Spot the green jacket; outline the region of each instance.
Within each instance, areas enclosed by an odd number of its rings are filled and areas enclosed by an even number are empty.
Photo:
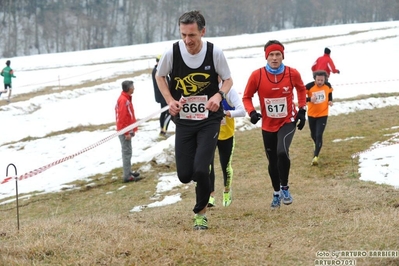
[[[13,74],[13,70],[8,66],[6,67],[2,70],[0,74],[4,77],[4,84],[11,84],[11,80],[12,78],[16,78],[17,77]]]

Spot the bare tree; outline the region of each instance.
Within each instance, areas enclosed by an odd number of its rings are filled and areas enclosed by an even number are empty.
[[[179,38],[178,18],[183,12],[196,9],[202,11],[207,21],[207,37],[263,32],[295,27],[305,27],[364,22],[383,21],[399,19],[399,0],[386,0],[382,1],[364,0],[278,0],[222,0],[216,1],[208,0],[55,0],[0,0],[0,54],[5,57],[34,54],[74,51],[177,39]]]

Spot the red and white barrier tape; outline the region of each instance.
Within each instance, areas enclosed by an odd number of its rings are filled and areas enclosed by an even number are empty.
[[[392,142],[394,139],[399,137],[399,133],[395,133],[394,136],[389,139],[385,141],[382,142],[385,143],[389,143],[388,145],[380,146],[375,146],[366,150],[352,154],[352,159],[356,158],[357,157],[362,154],[372,151],[379,148],[386,147],[393,145],[395,145],[399,144],[398,142]]]
[[[399,79],[392,79],[388,80],[384,80],[372,81],[356,82],[340,84],[333,84],[333,87],[341,86],[345,86],[361,84],[367,84],[376,83],[391,82],[395,82],[399,81]]]
[[[22,175],[18,177],[6,177],[0,184],[4,184],[13,179],[14,178],[18,178],[18,180],[23,180],[41,173],[50,168],[73,158],[100,145],[108,141],[117,136],[125,133],[135,128],[157,115],[169,109],[169,106],[166,106],[161,109],[140,120],[121,130],[95,143],[75,153],[58,160],[29,172]]]

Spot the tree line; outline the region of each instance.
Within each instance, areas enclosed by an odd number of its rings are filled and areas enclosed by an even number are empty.
[[[64,52],[104,48],[179,39],[178,17],[187,10],[199,10],[204,14],[207,25],[207,37],[224,36],[265,32],[293,28],[311,27],[341,24],[399,20],[399,0],[386,0],[382,1],[368,0],[214,0],[59,0],[0,0],[0,56],[9,58],[16,56]]]

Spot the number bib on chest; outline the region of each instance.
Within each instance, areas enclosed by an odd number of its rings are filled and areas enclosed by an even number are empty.
[[[182,108],[179,113],[180,117],[180,119],[195,120],[202,120],[208,118],[209,111],[205,109],[205,105],[208,99],[208,95],[198,95],[200,96],[196,96],[184,97],[185,103],[184,103]]]
[[[287,101],[285,97],[280,97],[282,98],[265,98],[264,100],[267,117],[274,118],[282,118],[287,116]]]
[[[316,96],[316,102],[313,103],[318,104],[324,102],[326,98],[325,92],[323,91],[319,91],[317,92],[313,92],[313,94],[311,95]]]

